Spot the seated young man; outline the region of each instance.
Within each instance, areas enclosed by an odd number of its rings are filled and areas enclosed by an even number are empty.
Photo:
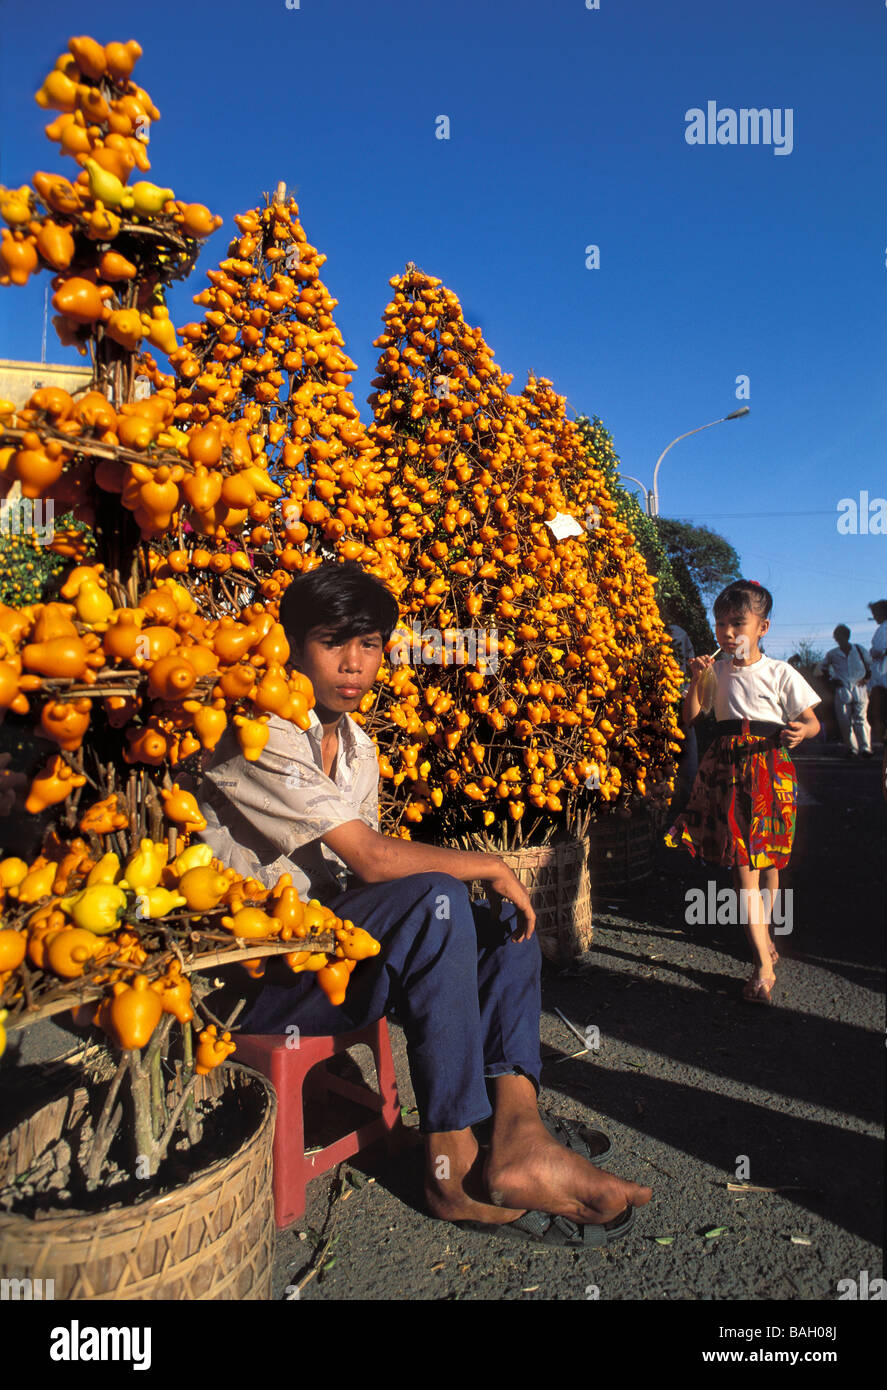
[[[503,860],[492,854],[435,847],[383,835],[378,828],[378,766],[375,746],[349,715],[372,687],[398,615],[397,601],[383,585],[355,564],[330,562],[295,578],[281,601],[280,618],[291,646],[291,664],[310,678],[317,700],[307,732],[275,715],[269,719],[269,739],[258,761],[246,761],[229,729],[208,761],[195,793],[208,823],[201,837],[224,863],[271,886],[286,871],[303,899],[315,898],[371,933],[382,945],[378,956],[361,961],[351,976],[345,1004],[334,1007],[307,974],[292,975],[282,961],[271,961],[259,994],[239,1025],[245,1032],[282,1033],[293,1023],[306,1035],[341,1033],[364,1026],[394,1010],[404,1029],[426,1156],[425,1191],[430,1212],[441,1219],[500,1225],[553,1244],[600,1243],[629,1227],[634,1207],[649,1202],[651,1190],[610,1175],[551,1136],[538,1112],[541,959],[528,894]],[[491,1117],[492,1135],[488,1150],[481,1150],[471,1127]],[[472,905],[466,884],[482,880],[491,906]],[[608,1148],[605,1136],[592,1135],[589,1155]]]

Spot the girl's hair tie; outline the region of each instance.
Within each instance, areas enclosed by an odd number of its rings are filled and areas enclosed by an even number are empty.
[[[755,580],[749,580],[748,582],[753,585],[760,587],[760,585],[759,581]]]

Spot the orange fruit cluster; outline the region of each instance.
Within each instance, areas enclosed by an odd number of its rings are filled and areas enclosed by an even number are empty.
[[[399,598],[409,636],[396,634],[399,664],[391,666],[383,691],[365,699],[366,727],[380,747],[389,823],[418,822],[429,815],[456,833],[510,824],[535,816],[534,829],[569,824],[588,803],[648,795],[647,772],[654,767],[658,794],[667,792],[677,723],[668,701],[677,693],[678,670],[671,658],[645,565],[616,512],[599,471],[588,467],[579,435],[564,417],[564,403],[547,384],[531,381],[524,395],[513,396],[479,330],[466,326],[456,295],[414,268],[390,281],[396,292],[385,313],[370,437],[380,448],[385,505],[377,510],[408,582]],[[648,738],[635,740],[639,718],[651,715]]]
[[[145,367],[159,394],[174,394],[173,421],[187,430],[187,452],[198,473],[183,489],[191,510],[182,515],[201,535],[215,539],[213,548],[200,543],[188,549],[190,567],[206,570],[231,534],[241,535],[251,559],[251,574],[263,598],[277,599],[294,572],[317,565],[323,548],[360,562],[397,590],[404,584],[392,555],[378,542],[384,530],[374,515],[383,486],[375,471],[375,453],[348,388],[354,367],[331,313],[337,304],[318,274],[326,258],[308,242],[294,198],[235,216],[239,232],[218,270],[207,273],[211,285],[194,299],[206,311],[202,321],[185,324],[179,331],[185,343],[169,357],[175,376],[163,375],[149,356]],[[221,481],[222,493],[209,526],[193,515],[196,497],[219,498],[219,470],[238,464],[246,476]],[[216,431],[222,443],[201,453]],[[249,484],[260,493],[250,506]],[[265,491],[258,482],[260,470],[265,475]]]
[[[341,919],[318,903],[300,901],[288,873],[280,877],[273,890],[224,866],[205,845],[190,846],[167,864],[167,843],[144,840],[123,866],[113,850],[97,858],[81,835],[65,842],[52,833],[43,852],[29,864],[13,855],[0,860],[0,909],[16,915],[15,926],[0,928],[0,994],[15,1000],[16,973],[27,957],[29,969],[66,981],[80,980],[108,987],[99,1007],[86,1006],[85,1016],[104,1028],[120,1047],[145,1047],[163,1012],[173,1013],[184,1023],[191,1021],[190,984],[167,941],[159,951],[149,935],[183,907],[193,915],[189,925],[217,909],[230,912],[217,923],[239,939],[300,943],[321,933],[333,933],[335,945],[324,951],[294,949],[283,957],[296,974],[305,969],[316,972],[319,986],[337,1003],[342,1002],[348,976],[358,960],[379,953],[379,943],[347,919]],[[129,994],[139,976],[156,997],[136,997]],[[266,957],[245,962],[256,978],[264,972]],[[95,816],[87,812],[79,823],[85,833],[94,834]],[[117,895],[110,909],[95,897]]]
[[[162,579],[142,594],[137,607],[117,606],[99,565],[74,567],[60,592],[69,601],[39,604],[18,609],[0,604],[0,707],[27,715],[30,695],[45,694],[39,716],[39,732],[70,754],[82,748],[96,710],[101,709],[104,727],[126,728],[125,762],[154,766],[173,765],[197,752],[214,748],[231,720],[244,756],[255,760],[268,740],[267,721],[272,712],[307,729],[314,696],[310,681],[299,672],[286,670],[290,648],[282,627],[260,602],[248,608],[235,619],[225,616],[211,621],[201,615],[187,589],[173,578]],[[31,795],[45,805],[62,799],[83,782],[72,782],[64,760],[57,756],[50,761],[51,779],[45,786],[46,773],[34,780]]]
[[[36,94],[38,105],[60,112],[46,127],[47,136],[82,168],[74,180],[39,170],[32,183],[13,190],[0,186],[0,216],[6,224],[0,233],[0,285],[23,285],[38,270],[49,268],[57,272],[53,282],[54,325],[62,343],[86,353],[86,342],[96,328],[130,351],[144,340],[168,354],[177,344],[163,301],[154,294],[161,267],[176,270],[193,263],[199,243],[223,221],[202,205],[177,202],[172,191],[141,177],[130,183],[131,174],[148,172],[150,125],[161,116],[146,90],[132,80],[131,73],[142,51],[138,42],[101,44],[84,36],[71,39]],[[145,225],[170,235],[151,244],[150,253],[136,233]]]
[[[683,737],[678,727],[676,703],[683,687],[681,668],[673,657],[673,642],[662,620],[655,594],[656,578],[650,574],[629,527],[620,519],[601,470],[576,424],[565,416],[566,399],[556,394],[550,381],[530,377],[524,391],[535,426],[551,443],[558,458],[558,478],[573,512],[584,519],[588,529],[591,581],[596,587],[596,636],[602,639],[597,648],[583,638],[579,645],[589,663],[589,674],[597,678],[592,693],[603,702],[601,725],[607,737],[608,763],[619,775],[617,780],[645,798],[651,791],[657,799],[668,800],[673,789],[673,762]]]

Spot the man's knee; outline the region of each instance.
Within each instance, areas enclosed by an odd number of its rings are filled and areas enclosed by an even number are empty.
[[[407,876],[388,885],[390,893],[390,913],[411,930],[420,932],[425,937],[439,939],[442,945],[447,942],[464,942],[466,946],[474,942],[474,924],[471,901],[466,885],[450,875],[436,872],[428,872]]]
[[[466,884],[450,875],[444,873],[431,872],[412,876],[410,881],[415,883],[418,900],[426,904],[433,919],[439,922],[447,922],[459,919],[470,920],[470,896]]]

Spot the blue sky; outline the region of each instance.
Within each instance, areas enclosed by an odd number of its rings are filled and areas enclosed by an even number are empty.
[[[163,0],[135,9],[88,0],[76,5],[4,5],[0,77],[0,182],[18,187],[39,168],[74,174],[46,137],[33,94],[72,34],[140,41],[145,52],[134,73],[162,111],[151,132],[152,179],[226,217],[204,251],[189,287],[173,286],[169,307],[177,324],[200,315],[190,298],[226,251],[234,213],[253,206],[282,179],[296,189],[306,235],[329,257],[323,271],[349,352],[359,365],[353,390],[366,418],[388,279],[412,259],[455,291],[519,391],[529,368],[550,378],[578,411],[603,417],[627,472],[650,486],[655,460],[672,438],[749,403],[752,413],[676,444],[659,470],[660,512],[712,526],[736,546],[745,572],[775,593],[769,654],[788,657],[802,637],[830,647],[832,627],[843,620],[864,643],[874,631],[866,603],[887,596],[887,535],[837,533],[838,503],[844,497],[887,497],[884,321],[887,247],[884,63],[887,52],[887,7],[875,0],[748,0],[740,6],[701,0],[604,0],[592,11],[580,0],[448,0],[447,4],[326,0],[179,3]],[[777,155],[773,144],[687,144],[685,113],[712,100],[721,108],[793,111],[792,153]],[[46,276],[0,292],[0,356],[39,359]],[[71,360],[49,327],[48,360]],[[585,247],[600,247],[600,269],[586,269]],[[450,118],[450,139],[434,138],[440,115]],[[736,398],[738,376],[750,378],[749,401]]]

